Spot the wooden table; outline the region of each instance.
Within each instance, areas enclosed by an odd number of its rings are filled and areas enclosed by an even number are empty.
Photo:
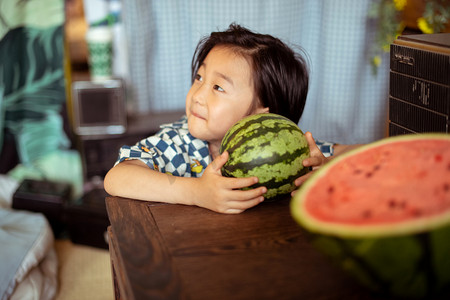
[[[307,240],[305,234],[290,216],[289,199],[268,203],[263,203],[239,215],[228,215],[220,214],[198,207],[147,202],[108,196],[106,203],[111,225],[108,230],[116,299],[276,299],[369,299],[373,297],[312,247]]]

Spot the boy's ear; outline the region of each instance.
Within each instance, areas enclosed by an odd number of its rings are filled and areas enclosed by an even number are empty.
[[[260,107],[256,109],[256,114],[265,113],[269,113],[269,107]]]

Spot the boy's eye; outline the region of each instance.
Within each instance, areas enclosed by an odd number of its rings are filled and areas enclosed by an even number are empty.
[[[214,85],[214,89],[221,92],[224,92],[224,89],[217,85]]]
[[[200,74],[196,74],[195,76],[195,80],[196,80],[201,82],[202,80],[202,76]]]

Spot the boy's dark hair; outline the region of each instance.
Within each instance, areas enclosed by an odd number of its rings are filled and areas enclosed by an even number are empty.
[[[192,62],[192,81],[194,81],[197,73],[204,60],[212,48],[219,45],[227,47],[238,53],[248,60],[253,71],[254,87],[256,95],[259,99],[263,107],[268,107],[270,112],[282,115],[288,118],[297,124],[304,110],[308,89],[309,77],[308,68],[305,60],[300,54],[296,53],[280,40],[270,35],[266,35],[255,33],[247,29],[233,23],[229,27],[226,31],[220,32],[214,32],[209,36],[201,40],[197,46]]]

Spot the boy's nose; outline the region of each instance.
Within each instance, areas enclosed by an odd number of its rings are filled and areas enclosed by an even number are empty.
[[[204,104],[206,100],[206,90],[204,86],[205,85],[201,85],[194,91],[193,95],[193,99],[196,103],[197,102],[201,104]]]

